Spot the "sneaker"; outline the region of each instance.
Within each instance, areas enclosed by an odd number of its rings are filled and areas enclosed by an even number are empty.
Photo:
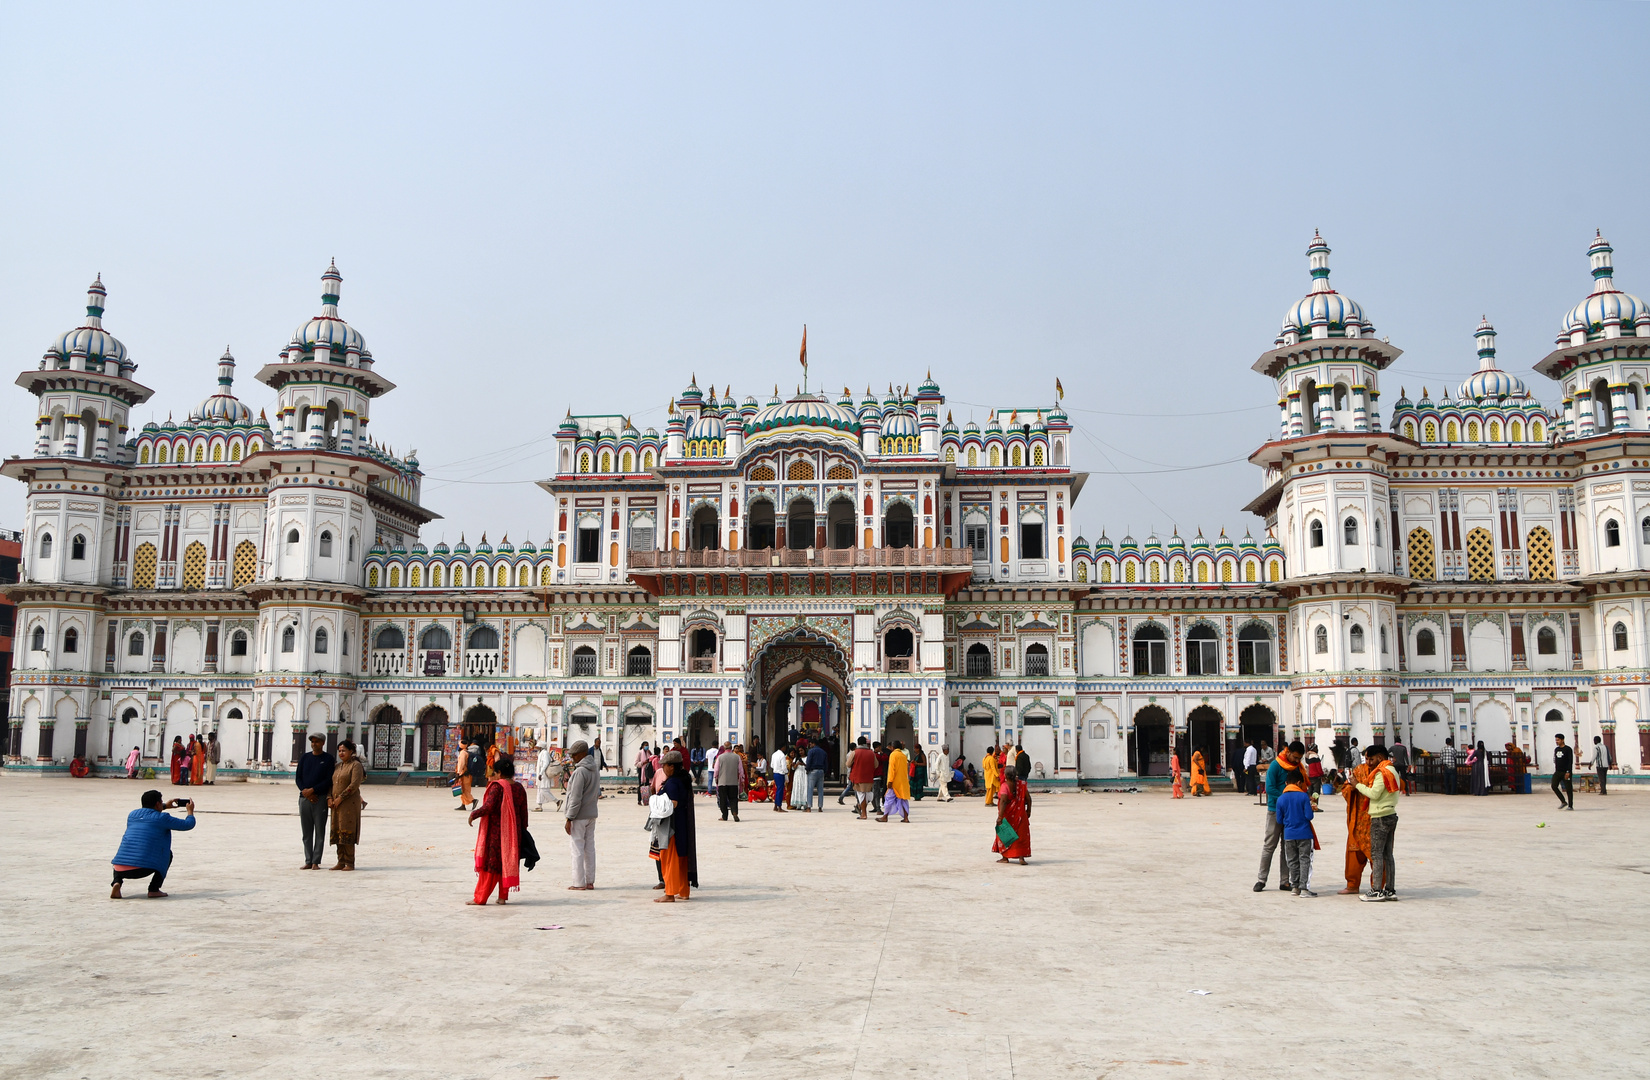
[[[1293,888],[1292,884],[1285,882],[1281,882],[1279,888],[1280,891],[1287,891]]]
[[[1295,891],[1295,896],[1305,896],[1309,898],[1316,898],[1318,894],[1308,888],[1302,888]]]
[[[1299,897],[1302,895],[1302,891],[1299,887],[1292,890],[1292,895],[1295,897]]]
[[[1360,895],[1360,900],[1364,902],[1385,902],[1388,898],[1387,894],[1379,892],[1368,892]]]
[[[1383,894],[1386,901],[1391,902],[1395,902],[1399,900],[1394,891],[1388,890]]]
[[[1263,892],[1266,887],[1264,882],[1256,882],[1253,888],[1253,892]]]

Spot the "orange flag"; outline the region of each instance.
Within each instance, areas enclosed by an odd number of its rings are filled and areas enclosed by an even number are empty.
[[[800,356],[800,364],[805,370],[808,366],[807,355],[807,329],[805,324],[804,326],[801,343]]]

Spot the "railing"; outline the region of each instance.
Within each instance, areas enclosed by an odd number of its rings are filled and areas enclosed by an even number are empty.
[[[371,673],[375,675],[399,675],[405,673],[405,652],[401,650],[374,650],[371,655],[370,668]]]
[[[964,548],[883,548],[744,549],[735,551],[708,549],[688,551],[632,551],[628,553],[628,567],[633,570],[676,569],[798,569],[878,567],[970,567],[973,561],[971,549]]]
[[[470,650],[465,657],[465,675],[472,677],[495,676],[499,674],[501,667],[501,654],[499,650]]]
[[[968,678],[985,678],[991,676],[991,666],[988,658],[977,658],[972,656],[967,658],[965,665],[965,673]]]
[[[1048,676],[1048,657],[1042,654],[1030,653],[1025,658],[1026,676],[1044,677]]]
[[[695,657],[690,659],[690,672],[699,673],[706,673],[713,672],[715,668],[715,657]]]
[[[912,669],[912,657],[889,657],[887,661],[887,670],[890,672],[904,672],[909,673]]]
[[[594,677],[597,673],[597,658],[593,653],[575,654],[572,658],[572,676],[577,677]]]

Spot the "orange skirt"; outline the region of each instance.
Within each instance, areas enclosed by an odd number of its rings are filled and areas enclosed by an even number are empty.
[[[673,835],[661,857],[661,868],[667,895],[687,899],[690,895],[687,871],[684,861],[678,856],[675,837]]]

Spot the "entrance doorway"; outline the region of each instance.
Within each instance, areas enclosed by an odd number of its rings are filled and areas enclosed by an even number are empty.
[[[657,732],[652,717],[645,714],[626,715],[622,729],[619,766],[625,773],[633,773],[637,753],[644,742],[652,749],[657,743]]]
[[[1277,718],[1270,708],[1257,703],[1249,706],[1242,711],[1239,718],[1239,736],[1242,744],[1234,750],[1238,756],[1236,760],[1242,761],[1242,747],[1248,745],[1258,738],[1264,744],[1277,748]],[[1320,752],[1327,752],[1330,748],[1320,746]]]
[[[1219,712],[1212,707],[1204,705],[1193,709],[1188,718],[1189,747],[1184,758],[1185,765],[1189,770],[1192,752],[1201,751],[1204,757],[1206,769],[1212,777],[1223,772],[1222,752],[1223,738],[1223,719]]]
[[[475,745],[485,754],[497,739],[497,722],[496,715],[490,707],[478,704],[466,712],[461,730],[464,746]]]
[[[400,764],[400,748],[402,728],[402,716],[397,708],[385,704],[373,717],[370,766],[373,770],[385,770],[396,769]]]
[[[419,717],[420,748],[419,757],[415,765],[432,772],[445,772],[443,757],[449,720],[446,710],[438,706],[432,706]]]
[[[1031,760],[1031,779],[1044,779],[1052,777],[1057,766],[1055,756],[1057,747],[1051,717],[1044,715],[1023,717],[1020,738],[1020,747]]]
[[[1160,706],[1150,705],[1141,709],[1135,716],[1128,742],[1128,766],[1139,776],[1167,776],[1170,772],[1169,758],[1172,721],[1168,713]]]
[[[911,713],[903,709],[898,709],[889,713],[884,721],[881,738],[884,747],[891,747],[896,740],[901,742],[908,750],[915,745],[915,732],[914,721]]]
[[[996,732],[993,716],[987,714],[977,714],[964,717],[963,745],[962,753],[966,760],[974,765],[977,772],[982,771],[986,753],[995,744]]]
[[[685,726],[688,747],[690,751],[696,748],[706,750],[719,743],[716,718],[706,710],[699,710],[690,713]]]

